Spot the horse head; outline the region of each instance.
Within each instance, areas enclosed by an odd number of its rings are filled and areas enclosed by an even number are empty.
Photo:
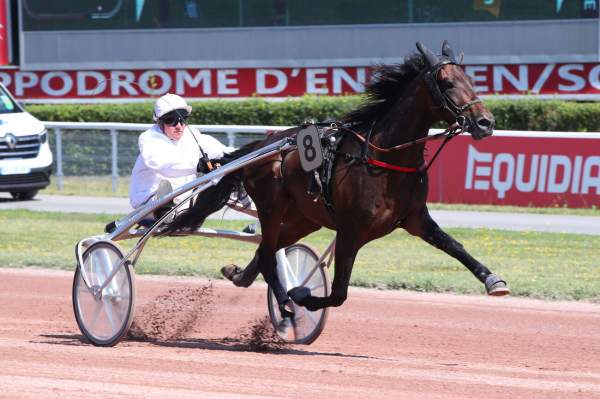
[[[495,122],[494,117],[477,96],[471,83],[455,58],[454,53],[448,42],[444,41],[442,48],[442,55],[438,57],[421,43],[417,42],[417,48],[424,57],[427,67],[424,77],[435,111],[440,112],[435,115],[451,124],[456,122],[472,135],[474,139],[478,140],[492,135]]]

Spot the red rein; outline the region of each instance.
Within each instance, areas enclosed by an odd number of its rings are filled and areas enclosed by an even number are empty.
[[[411,147],[418,144],[429,141],[447,137],[449,133],[453,135],[461,133],[457,130],[462,129],[458,123],[454,123],[443,132],[412,141],[388,148],[381,148],[371,143],[367,143],[370,149],[377,152],[387,153]],[[384,162],[368,157],[366,160],[367,163],[374,166],[390,170],[407,173],[413,173],[420,172],[428,168],[427,163],[425,163],[419,167],[404,167],[398,166]],[[356,131],[345,128],[355,135],[358,139],[364,143],[366,139]]]
[[[423,167],[416,168],[410,167],[403,167],[390,164],[380,161],[376,160],[372,158],[367,158],[366,162],[371,165],[395,171],[409,173],[414,173],[423,169]]]

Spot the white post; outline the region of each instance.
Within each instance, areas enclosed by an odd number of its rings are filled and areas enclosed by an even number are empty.
[[[54,131],[55,131],[56,147],[56,171],[57,185],[58,191],[63,191],[63,181],[64,173],[63,175],[62,156],[62,132],[60,128],[55,128]]]
[[[227,131],[226,134],[227,136],[228,146],[233,147],[235,147],[235,138],[236,136],[234,132],[232,131]]]
[[[111,139],[112,155],[111,159],[112,161],[111,169],[112,173],[112,191],[116,193],[118,186],[118,158],[117,160],[118,154],[118,143],[117,141],[118,137],[118,133],[116,129],[111,129],[110,131],[111,135]]]

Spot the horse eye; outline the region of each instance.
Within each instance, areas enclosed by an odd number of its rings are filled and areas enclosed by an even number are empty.
[[[443,80],[439,82],[439,85],[442,90],[447,90],[453,88],[454,86],[452,82],[448,80]]]

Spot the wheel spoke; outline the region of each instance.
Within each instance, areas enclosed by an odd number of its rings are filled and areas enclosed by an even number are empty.
[[[90,282],[92,285],[96,285],[98,283],[97,279],[98,279],[97,275],[95,271],[95,257],[93,252],[89,258],[89,270]]]
[[[284,274],[285,276],[286,285],[291,288],[296,287],[298,283],[296,277],[296,276],[286,258],[284,258],[285,260],[282,265]]]
[[[118,292],[123,292],[125,290],[128,280],[127,278],[123,278],[121,282],[121,283],[118,288]],[[127,276],[127,274],[125,271],[125,276]],[[126,267],[125,265],[124,267]]]
[[[102,305],[101,301],[96,301],[95,299],[96,305],[94,309],[90,324],[90,330],[93,331],[99,316],[100,316],[102,309]]]
[[[295,269],[294,273],[297,279],[297,281],[301,281],[300,277],[299,279],[301,272],[302,274],[302,267],[301,267],[303,263],[301,262],[300,258],[302,254],[302,251],[296,249],[294,259],[295,257]]]
[[[117,332],[117,328],[115,324],[116,324],[114,318],[114,313],[116,313],[115,308],[112,303],[108,300],[103,299],[102,302],[104,304],[104,308],[107,319],[111,327],[111,333]]]
[[[298,265],[297,272],[296,274],[299,282],[301,282],[304,280],[304,276],[306,271],[306,268],[311,266],[306,264],[306,261],[307,255],[305,252],[301,251],[297,251]]]
[[[97,284],[101,286],[103,285],[106,279],[106,271],[104,266],[105,262],[103,262],[102,257],[106,255],[102,252],[98,251],[98,252],[94,254],[94,260],[95,258],[94,267],[95,273],[97,277]],[[98,259],[95,259],[97,255]]]
[[[79,295],[87,294],[93,297],[93,296],[90,289],[88,289],[84,279],[83,278],[82,274],[80,272],[79,277],[79,282],[77,285],[77,290],[80,294]]]
[[[319,288],[323,288],[324,286],[324,284],[320,284],[316,285],[306,285],[305,287],[309,288],[311,291],[315,290]]]
[[[298,251],[293,251],[290,253],[285,255],[288,257],[288,258],[290,265],[294,265],[294,266],[297,270],[298,264]]]
[[[307,283],[313,279],[315,275],[315,273],[318,269],[320,266],[315,263],[307,267],[308,271],[307,275],[300,280],[303,283]]]
[[[111,295],[106,295],[105,298],[112,299],[126,299],[130,296],[127,295],[117,294],[109,294]]]
[[[318,323],[318,321],[315,317],[313,313],[313,312],[306,310],[305,313],[308,319],[312,322],[314,328],[315,327],[316,327]]]

